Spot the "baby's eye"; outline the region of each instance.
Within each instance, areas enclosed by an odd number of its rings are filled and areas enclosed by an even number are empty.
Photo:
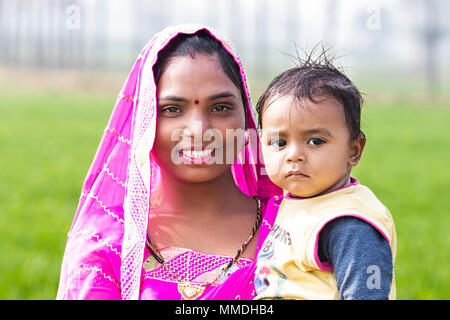
[[[270,142],[270,146],[271,146],[275,148],[281,148],[285,146],[286,146],[287,142],[285,140],[281,139],[276,139],[278,140],[274,140]]]
[[[226,111],[232,108],[228,107],[230,106],[224,105],[220,104],[222,105],[217,105],[212,108],[212,111],[215,112],[221,112]]]
[[[325,143],[325,141],[319,138],[313,138],[309,140],[308,140],[307,144],[316,146]]]

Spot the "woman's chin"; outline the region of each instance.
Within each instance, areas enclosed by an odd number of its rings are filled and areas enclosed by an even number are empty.
[[[213,181],[219,179],[226,174],[231,172],[229,171],[230,166],[220,165],[181,165],[178,169],[171,172],[177,180],[185,182],[194,183],[205,183]]]

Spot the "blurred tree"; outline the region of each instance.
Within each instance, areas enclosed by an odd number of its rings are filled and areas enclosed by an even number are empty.
[[[327,0],[326,5],[325,24],[324,29],[324,34],[322,38],[324,43],[324,47],[333,47],[336,42],[336,39],[338,23],[339,14],[338,13],[340,2],[339,0]]]
[[[48,51],[45,47],[45,43],[46,33],[45,26],[48,30],[48,24],[44,21],[48,19],[48,12],[49,8],[48,5],[43,6],[38,2],[34,2],[32,5],[32,10],[27,10],[28,17],[27,22],[28,27],[27,30],[27,34],[29,38],[27,43],[31,43],[35,42],[35,48],[29,48],[31,53],[34,54],[34,59],[30,59],[30,65],[39,68],[47,67],[46,66],[45,56]]]
[[[0,0],[0,62],[7,64],[9,63],[10,51],[10,37],[8,33],[10,29],[7,17],[8,4],[7,4],[6,0]]]
[[[67,47],[67,40],[66,33],[67,35],[66,18],[66,9],[68,4],[68,0],[60,0],[55,3],[55,8],[58,8],[55,16],[57,21],[55,31],[56,29],[56,43],[58,44],[57,49],[57,68],[65,68],[67,65],[67,59],[66,55]]]
[[[424,33],[425,55],[425,65],[427,84],[427,90],[430,98],[436,97],[439,93],[439,78],[437,68],[438,44],[442,33],[439,22],[439,2],[436,0],[424,0],[425,10],[425,28]]]
[[[163,15],[162,8],[165,1],[158,0],[151,3],[150,4],[146,1],[140,0],[134,0],[132,3],[132,17],[133,25],[132,34],[133,42],[132,46],[133,56],[137,55],[145,45],[148,40],[152,37],[155,32],[160,30],[155,31],[153,30],[158,29],[161,19],[165,18],[160,16]]]
[[[301,0],[288,0],[287,5],[286,28],[287,43],[288,52],[294,48],[294,43],[298,43],[300,40],[299,23],[300,21],[299,12]]]
[[[242,7],[239,0],[230,0],[225,3],[227,16],[230,22],[229,25],[229,34],[228,36],[232,41],[237,48],[243,48],[242,31],[242,23],[243,23],[241,15],[242,13]],[[218,29],[217,21],[216,20],[216,25],[213,26]]]
[[[71,67],[80,68],[86,67],[86,41],[85,41],[88,30],[86,15],[87,11],[85,1],[81,0],[70,0],[69,8],[75,8],[73,15],[79,21],[75,21],[75,27],[69,30],[70,42],[70,48],[71,60],[72,64]],[[70,12],[67,12],[68,15],[70,19]]]
[[[255,40],[256,44],[254,49],[255,55],[255,61],[254,66],[255,70],[254,74],[261,77],[265,78],[269,68],[268,67],[269,60],[267,54],[267,46],[269,41],[268,36],[268,28],[269,12],[267,9],[267,0],[260,0],[256,2],[255,17],[255,23],[254,27],[255,33]]]
[[[95,24],[93,32],[93,48],[94,54],[89,56],[91,60],[89,64],[95,68],[102,69],[106,68],[107,49],[107,45],[106,32],[108,29],[108,8],[106,0],[96,0],[94,3]]]
[[[11,12],[11,16],[13,17],[11,24],[11,40],[10,61],[15,65],[20,65],[20,55],[19,51],[21,36],[21,2],[10,2],[8,3],[12,4]]]

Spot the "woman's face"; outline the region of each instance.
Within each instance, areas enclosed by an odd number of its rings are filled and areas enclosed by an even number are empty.
[[[179,180],[187,182],[206,182],[217,178],[229,171],[230,166],[234,161],[242,143],[242,138],[235,132],[243,132],[245,127],[245,114],[240,91],[225,74],[216,55],[198,54],[193,58],[189,56],[180,56],[172,58],[168,63],[160,78],[157,89],[157,120],[155,140],[151,155],[160,167],[162,172],[168,174]]]

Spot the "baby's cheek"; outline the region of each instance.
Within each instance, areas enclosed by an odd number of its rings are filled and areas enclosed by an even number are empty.
[[[267,173],[269,177],[273,182],[277,184],[281,182],[281,176],[282,168],[279,161],[276,160],[278,159],[270,158],[265,163],[265,168]]]

